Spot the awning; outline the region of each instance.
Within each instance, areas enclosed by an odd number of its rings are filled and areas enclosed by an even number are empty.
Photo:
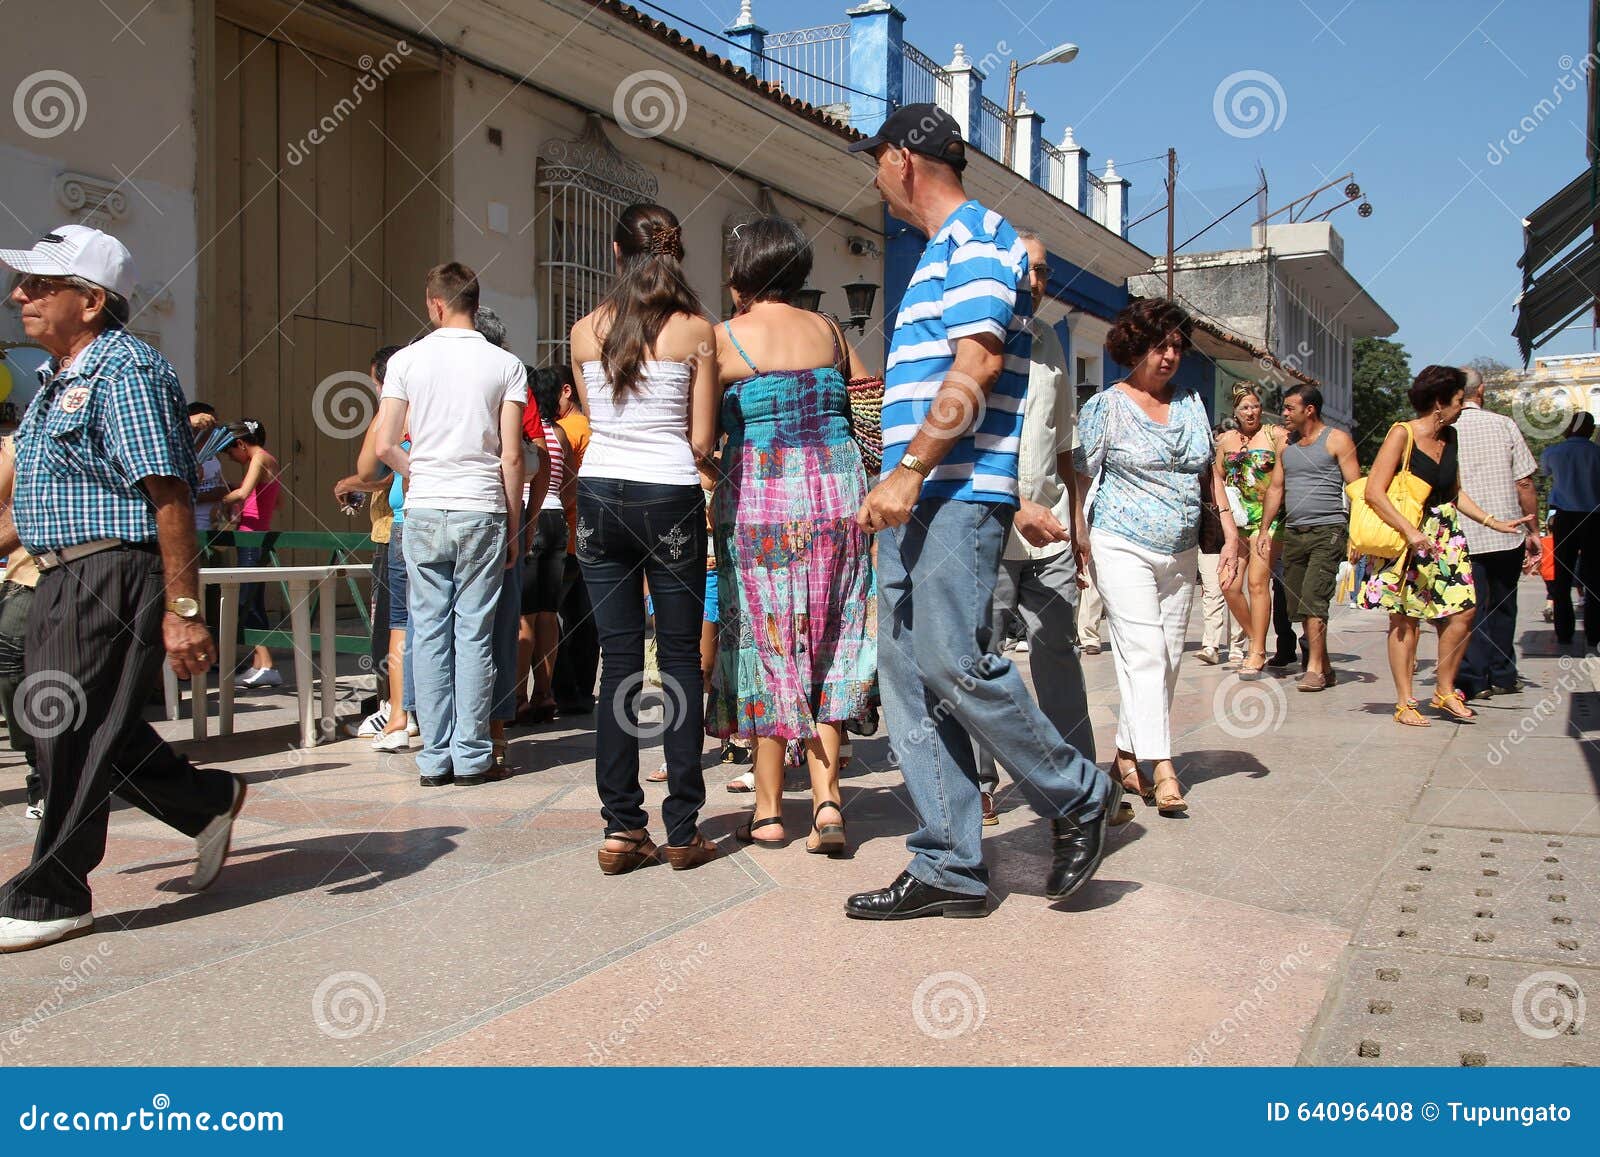
[[[1576,177],[1564,188],[1532,212],[1524,222],[1525,251],[1517,266],[1523,270],[1525,286],[1531,283],[1534,273],[1558,255],[1600,219],[1600,166],[1591,166]]]
[[[1564,259],[1541,274],[1524,291],[1517,301],[1518,318],[1514,332],[1525,363],[1531,356],[1532,351],[1587,309],[1591,308],[1600,294],[1600,246],[1592,237]]]

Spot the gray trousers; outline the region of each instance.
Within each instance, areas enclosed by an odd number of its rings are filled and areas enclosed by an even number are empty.
[[[1043,713],[1071,746],[1092,762],[1096,759],[1093,728],[1088,713],[1085,683],[1077,651],[1076,613],[1079,591],[1076,584],[1076,567],[1070,550],[1064,550],[1044,560],[1002,560],[996,582],[991,612],[994,646],[1001,646],[1003,624],[1012,612],[1020,615],[1028,631],[1030,668],[1035,696]],[[998,769],[991,754],[978,746],[978,775],[982,790],[993,792],[998,784]]]

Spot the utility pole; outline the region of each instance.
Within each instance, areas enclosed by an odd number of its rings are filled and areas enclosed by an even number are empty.
[[[1166,298],[1172,301],[1174,290],[1174,271],[1175,207],[1176,155],[1175,148],[1170,147],[1167,151],[1167,177],[1166,181],[1167,199],[1166,278]]]

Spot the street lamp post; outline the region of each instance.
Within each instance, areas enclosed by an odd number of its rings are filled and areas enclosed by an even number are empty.
[[[1071,43],[1063,43],[1031,61],[1020,64],[1013,58],[1009,67],[1006,119],[1003,129],[1002,163],[1012,165],[1012,151],[1014,144],[1015,130],[1014,125],[1017,95],[1017,79],[1020,72],[1036,65],[1071,62],[1078,54],[1078,45]]]

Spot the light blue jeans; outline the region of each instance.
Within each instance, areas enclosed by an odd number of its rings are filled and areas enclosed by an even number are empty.
[[[489,728],[495,671],[494,622],[507,554],[507,530],[505,514],[407,507],[403,547],[409,584],[409,624],[415,640],[407,655],[415,687],[418,718],[424,744],[417,763],[423,776],[478,775],[490,769],[493,762]]]
[[[980,744],[1009,772],[1029,805],[1041,816],[1089,821],[1098,816],[1112,788],[1109,778],[1065,740],[1033,700],[1012,662],[989,651],[992,638],[990,610],[1001,558],[1014,511],[1008,506],[952,500],[924,500],[915,507],[910,523],[878,534],[879,634],[878,642],[880,689],[889,739],[923,826],[907,838],[911,874],[931,886],[973,895],[985,894],[989,878],[982,857],[982,809],[974,743]]]

